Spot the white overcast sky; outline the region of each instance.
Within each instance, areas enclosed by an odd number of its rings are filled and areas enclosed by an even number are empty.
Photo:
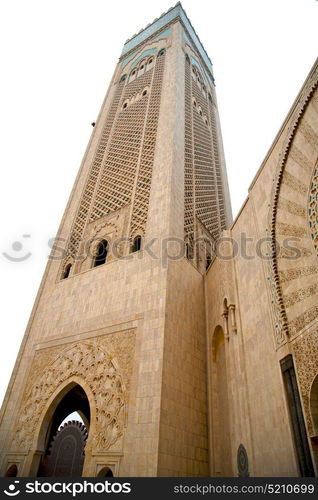
[[[5,391],[45,266],[48,253],[47,240],[55,235],[92,129],[91,122],[95,121],[124,42],[172,6],[174,1],[108,0],[2,0],[0,6],[1,75],[0,83],[1,121],[1,202],[2,224],[0,249],[2,342],[0,352],[0,402]],[[247,195],[248,188],[253,178],[317,56],[317,0],[184,0],[182,4],[213,63],[234,217]],[[23,262],[11,262],[4,254],[19,258],[30,252],[31,256]],[[21,250],[18,245],[13,242],[23,243]]]

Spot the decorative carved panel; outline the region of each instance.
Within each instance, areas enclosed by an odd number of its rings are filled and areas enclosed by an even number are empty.
[[[314,435],[313,424],[310,411],[310,392],[312,383],[318,373],[318,330],[316,329],[312,331],[299,336],[293,345],[298,379],[304,410],[309,435]]]
[[[309,224],[311,237],[318,256],[318,165],[316,165],[313,174],[309,193],[308,212]]]
[[[60,346],[37,351],[33,361],[32,373],[21,406],[20,415],[16,427],[12,449],[26,450],[30,448],[40,419],[47,408],[49,400],[61,385],[75,377],[82,379],[90,388],[93,394],[96,413],[95,434],[92,441],[94,450],[101,451],[108,449],[117,442],[124,433],[127,396],[132,368],[132,360],[135,337],[133,330],[116,334],[108,334],[97,342],[82,342],[73,344],[62,351]],[[103,347],[105,343],[111,346],[110,352]],[[120,363],[120,369],[114,357],[111,353],[116,353],[116,358]]]
[[[314,71],[304,87],[293,111],[278,160],[276,178],[273,185],[272,198],[272,209],[270,215],[271,247],[269,253],[272,258],[269,263],[269,281],[272,291],[272,302],[276,325],[276,344],[281,344],[299,332],[311,322],[317,313],[318,290],[313,281],[318,275],[318,269],[316,257],[313,253],[312,242],[316,249],[318,224],[317,207],[318,203],[317,186],[317,155],[318,137],[316,124],[318,113],[312,102],[316,99],[318,74]],[[287,241],[287,245],[292,246],[298,250],[297,258],[284,249]]]

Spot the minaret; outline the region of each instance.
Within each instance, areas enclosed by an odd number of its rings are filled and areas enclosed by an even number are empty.
[[[211,61],[179,3],[125,43],[95,126],[58,232],[56,243],[46,269],[5,398],[0,421],[1,456],[0,469],[2,475],[15,473],[25,476],[50,475],[53,469],[66,476],[75,475],[64,455],[57,452],[54,444],[69,436],[68,452],[84,476],[165,476],[178,475],[205,476],[209,474],[207,422],[205,314],[203,276],[210,261],[213,243],[232,220]],[[82,423],[59,424],[74,411],[81,416]],[[75,440],[85,451],[85,459],[71,448]]]

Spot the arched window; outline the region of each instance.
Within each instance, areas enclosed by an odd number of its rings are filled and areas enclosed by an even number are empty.
[[[120,82],[122,82],[126,80],[127,75],[125,74],[121,76],[123,77],[120,78]]]
[[[105,263],[106,261],[108,250],[108,243],[106,240],[102,240],[98,245],[96,255],[94,259],[94,263],[93,267],[96,267],[101,265]]]
[[[197,105],[195,98],[193,101],[193,106],[196,107]]]
[[[186,60],[189,64],[190,63],[190,59],[188,54],[186,54]]]
[[[7,470],[5,474],[5,477],[16,477],[18,473],[18,469],[16,464],[12,464]]]
[[[136,252],[140,250],[141,250],[142,240],[142,239],[140,235],[138,235],[134,238],[132,248],[132,252]]]
[[[113,474],[113,473],[110,467],[106,466],[107,467],[104,467],[98,472],[97,477],[114,477]]]
[[[207,255],[206,262],[206,270],[208,269],[210,265],[212,260],[210,255]]]
[[[145,61],[142,61],[140,64],[139,68],[138,69],[138,76],[139,76],[145,72]]]
[[[142,96],[146,96],[147,94],[147,89],[145,89],[142,94]]]
[[[125,101],[123,104],[122,108],[125,109],[128,107],[128,101]]]
[[[69,277],[71,271],[72,265],[70,262],[65,268],[62,276],[62,279],[65,279]]]
[[[210,100],[211,103],[212,101],[212,97],[209,91],[208,95],[208,99]]]
[[[165,54],[165,49],[161,49],[158,55],[158,57],[159,57]]]
[[[129,82],[133,81],[136,77],[137,70],[135,68],[130,74],[129,78]]]

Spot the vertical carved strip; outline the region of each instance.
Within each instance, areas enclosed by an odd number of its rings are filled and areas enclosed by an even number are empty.
[[[123,96],[117,115],[116,122],[112,130],[110,142],[108,147],[103,165],[103,169],[98,184],[90,221],[95,220],[109,213],[119,209],[131,203],[133,194],[133,190],[138,164],[148,103],[148,95],[142,97],[142,93],[145,87],[149,87],[152,79],[153,69],[143,74],[133,81],[127,84]],[[121,107],[123,102],[132,98],[136,99],[125,110]]]
[[[146,226],[152,176],[153,165],[159,113],[165,58],[165,53],[157,57],[152,83],[148,110],[140,159],[138,175],[133,203],[130,232],[131,238],[138,233],[144,234]]]
[[[184,228],[185,238],[193,253],[194,225],[194,193],[193,170],[193,145],[192,122],[192,103],[191,80],[191,68],[190,61],[186,60],[185,63],[185,139],[185,162],[184,173],[185,177],[184,208]]]
[[[118,106],[124,86],[124,81],[121,81],[117,86],[111,107],[106,119],[96,151],[95,155],[85,186],[73,225],[68,245],[67,255],[75,256],[78,250],[87,220],[93,198],[97,180],[99,175],[102,163],[105,153]]]

